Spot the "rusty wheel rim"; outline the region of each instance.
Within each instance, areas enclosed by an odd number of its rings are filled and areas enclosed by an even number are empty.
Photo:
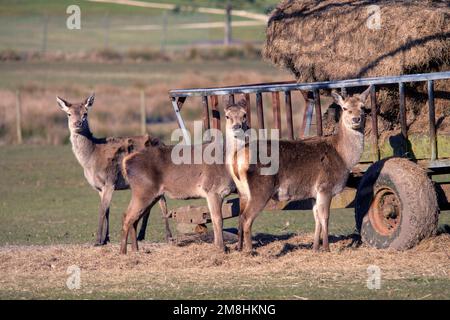
[[[401,209],[400,202],[395,192],[391,188],[385,187],[378,190],[375,195],[373,201],[369,210],[369,219],[376,232],[380,234],[385,236],[389,236],[394,233],[397,229],[400,223],[401,219]]]

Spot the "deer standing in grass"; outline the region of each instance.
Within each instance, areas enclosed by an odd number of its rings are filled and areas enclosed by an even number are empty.
[[[67,114],[68,124],[73,153],[84,170],[84,175],[89,184],[99,193],[100,198],[99,219],[95,245],[105,245],[109,240],[109,215],[110,205],[114,190],[122,190],[129,189],[129,185],[123,177],[121,168],[122,160],[125,156],[136,150],[142,149],[150,145],[157,145],[161,144],[158,139],[152,138],[148,135],[123,138],[98,138],[94,137],[90,130],[88,122],[88,111],[93,106],[94,100],[94,94],[81,103],[71,103],[57,96],[57,102],[60,108]],[[166,203],[164,197],[160,197],[160,203],[161,211],[165,220],[166,234],[167,240],[171,238],[171,233],[168,222]],[[143,223],[140,235],[142,239],[145,232],[145,226]],[[144,213],[148,216],[149,212]]]
[[[256,155],[250,155],[251,150],[248,144],[234,156],[234,163],[228,168],[233,171],[232,175],[240,195],[240,208],[238,246],[238,250],[252,251],[251,228],[254,220],[270,199],[281,201],[303,200],[311,198],[315,200],[313,211],[315,222],[315,227],[313,247],[315,251],[319,250],[320,238],[322,234],[323,249],[329,252],[328,231],[328,225],[331,201],[333,196],[341,192],[344,188],[352,168],[359,162],[364,146],[365,104],[370,88],[361,94],[343,99],[336,91],[331,94],[342,109],[338,132],[334,135],[323,137],[315,137],[294,141],[279,141],[279,171],[273,175],[261,175],[261,163],[251,164],[248,159],[256,159]]]
[[[127,210],[124,215],[120,253],[126,254],[128,237],[130,235],[133,251],[138,251],[138,245],[135,239],[137,224],[143,213],[149,210],[159,198],[164,195],[176,199],[206,198],[214,230],[214,245],[224,252],[225,248],[223,241],[222,226],[223,228],[222,209],[224,198],[233,192],[236,188],[223,160],[219,163],[208,163],[194,164],[190,163],[174,164],[172,157],[173,146],[166,146],[160,145],[148,147],[144,150],[132,154],[124,158],[123,166],[124,175],[131,186],[132,197]],[[246,125],[234,120],[244,117],[238,104],[229,105],[226,109],[227,127],[226,126],[227,138],[234,139],[233,132],[240,130]],[[196,148],[203,152],[206,148],[211,148],[215,142],[201,145],[191,146],[189,150],[193,159]],[[220,142],[217,148],[225,148]]]

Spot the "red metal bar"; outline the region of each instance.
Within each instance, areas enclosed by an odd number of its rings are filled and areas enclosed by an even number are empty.
[[[285,102],[286,114],[286,118],[288,133],[288,138],[292,140],[294,139],[293,119],[292,114],[292,110],[291,93],[290,91],[286,91],[285,94]]]
[[[244,94],[244,98],[246,102],[247,121],[248,126],[251,128],[251,107],[250,94]]]
[[[256,105],[257,111],[258,125],[259,129],[263,129],[265,128],[264,123],[263,104],[262,94],[259,92],[257,93],[256,94]]]
[[[281,120],[280,103],[280,99],[279,92],[272,92],[272,103],[273,115],[274,125],[275,129],[276,129],[280,130],[280,136],[281,138]]]
[[[228,97],[228,103],[231,105],[235,104],[235,98],[234,94],[230,94]]]
[[[305,130],[307,119],[308,110],[310,105],[309,101],[308,92],[302,91],[300,91],[304,99],[304,110],[302,120],[300,127],[299,137],[301,138],[304,137]]]
[[[216,129],[220,130],[221,127],[220,122],[220,113],[218,109],[218,97],[216,96],[211,96],[211,100],[212,116],[212,126],[215,130]]]
[[[206,130],[210,129],[210,125],[209,108],[207,95],[202,97],[203,113],[203,129]]]

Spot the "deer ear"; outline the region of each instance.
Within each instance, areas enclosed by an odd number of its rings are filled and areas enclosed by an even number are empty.
[[[345,102],[342,96],[335,91],[332,91],[331,94],[337,104],[338,104],[342,107],[344,106]]]
[[[247,108],[248,104],[247,106],[247,100],[244,98],[243,98],[239,100],[236,105],[237,105],[242,108]]]
[[[67,112],[69,111],[70,103],[69,103],[63,99],[57,96],[56,99],[57,102],[59,106],[63,111]]]
[[[88,97],[85,101],[85,107],[88,108],[92,107],[93,103],[94,103],[95,95],[93,92],[92,95]]]
[[[365,103],[366,100],[371,90],[371,87],[373,86],[369,86],[364,92],[360,94],[359,98],[361,101],[361,102]]]

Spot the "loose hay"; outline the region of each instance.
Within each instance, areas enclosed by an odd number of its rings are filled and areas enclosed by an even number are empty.
[[[296,76],[299,81],[320,81],[368,76],[397,75],[401,74],[426,72],[446,64],[450,59],[450,10],[447,1],[408,1],[328,0],[323,1],[307,0],[286,0],[281,2],[271,14],[266,33],[266,41],[263,54],[265,58],[280,66],[290,69]],[[367,23],[371,11],[369,7],[375,4],[380,7],[381,28],[368,28]]]
[[[133,284],[140,283],[144,286],[158,286],[163,290],[186,284],[201,288],[212,290],[232,281],[239,281],[239,286],[252,286],[255,282],[264,283],[269,279],[280,278],[279,286],[285,286],[296,281],[308,281],[315,283],[323,281],[354,282],[364,282],[367,277],[367,266],[374,264],[381,268],[384,279],[400,279],[414,277],[429,277],[450,279],[450,259],[448,251],[450,244],[450,236],[445,234],[426,240],[413,250],[402,252],[387,250],[379,250],[363,246],[356,249],[349,247],[350,241],[348,237],[332,237],[331,253],[315,253],[309,249],[312,240],[312,234],[300,234],[286,240],[274,241],[258,248],[258,255],[254,257],[237,252],[232,248],[229,254],[219,253],[212,244],[194,243],[182,247],[165,244],[143,243],[139,252],[123,256],[118,253],[119,247],[115,244],[99,248],[88,245],[22,246],[8,246],[0,248],[0,284],[2,289],[34,292],[36,294],[42,290],[58,288],[63,290],[67,276],[66,271],[68,266],[76,265],[81,268],[87,292],[94,290],[107,290],[114,292],[133,292]]]

